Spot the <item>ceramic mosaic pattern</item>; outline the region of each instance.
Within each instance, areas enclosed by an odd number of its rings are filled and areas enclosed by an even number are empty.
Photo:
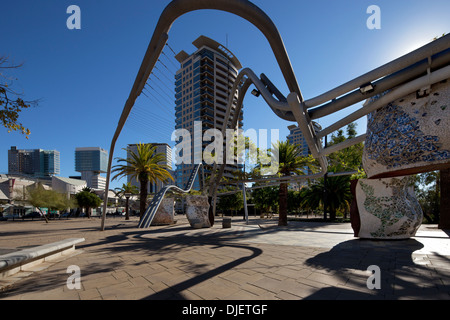
[[[431,164],[450,162],[450,135],[449,131],[450,121],[450,81],[433,86],[430,96],[417,98],[415,93],[387,105],[368,115],[368,126],[363,159],[363,166],[369,178],[380,173],[391,172],[402,169],[419,168]]]
[[[358,206],[361,222],[361,229],[358,237],[366,238],[387,239],[402,239],[414,236],[422,221],[423,215],[421,208],[415,197],[413,188],[410,186],[411,178],[407,177],[369,180],[365,179],[359,180],[357,188]]]

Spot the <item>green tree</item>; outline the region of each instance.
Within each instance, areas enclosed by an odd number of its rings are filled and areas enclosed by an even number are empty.
[[[75,207],[75,205],[72,199],[68,198],[66,194],[60,193],[53,190],[46,190],[41,184],[37,184],[27,188],[26,195],[26,199],[30,204],[38,209],[44,217],[48,224],[47,216],[42,212],[41,208],[48,207],[48,211],[55,210],[63,211],[64,210]]]
[[[338,171],[342,171],[361,170],[362,162],[362,156],[364,147],[364,143],[359,143],[349,147],[330,154],[328,158],[330,163],[329,170],[337,172]],[[342,142],[348,139],[355,138],[357,134],[356,129],[356,123],[350,123],[346,128],[347,137],[344,135],[344,131],[341,129],[332,135],[328,147]]]
[[[23,65],[13,65],[8,63],[8,59],[4,56],[0,56],[0,123],[6,128],[8,132],[15,131],[19,131],[26,136],[27,140],[31,132],[29,129],[23,126],[23,124],[19,122],[19,115],[22,110],[29,108],[33,105],[37,105],[38,101],[39,100],[29,101],[22,100],[23,94],[18,92],[13,89],[13,83],[16,78],[6,74],[7,71],[19,68]]]
[[[91,192],[87,191],[79,191],[75,196],[78,206],[85,208],[88,218],[92,217],[91,216],[91,210],[92,208],[96,208],[100,206],[102,201],[97,195]]]
[[[415,175],[414,187],[417,200],[421,206],[423,213],[425,218],[428,223],[438,224],[440,219],[441,199],[441,190],[440,192],[441,183],[440,179],[441,173],[440,171],[435,171],[431,172],[428,172]]]
[[[308,168],[313,169],[314,160],[311,156],[305,157],[301,155],[301,150],[297,146],[289,144],[289,140],[284,142],[279,142],[272,147],[275,154],[278,154],[279,167],[278,174],[283,177],[291,176],[291,174],[300,175],[304,175]],[[287,226],[287,213],[288,209],[287,205],[288,199],[288,181],[281,181],[279,188],[279,219],[278,226]]]
[[[350,188],[350,179],[357,178],[362,178],[366,176],[362,167],[362,156],[364,147],[364,143],[359,143],[333,153],[328,156],[329,163],[328,172],[358,171],[358,173],[351,176],[329,177],[326,178],[326,182],[322,179],[318,182],[319,186],[323,185],[322,197],[326,195],[327,201],[327,208],[323,208],[330,211],[330,219],[335,220],[337,210],[343,210],[346,214],[352,199],[351,193],[349,196]],[[331,140],[328,144],[328,146],[335,145],[344,142],[345,140],[355,138],[357,134],[356,127],[356,123],[350,123],[346,128],[346,135],[344,134],[344,130],[341,129],[331,135]],[[317,187],[310,191],[314,192],[318,192]],[[312,196],[314,199],[317,195]]]
[[[138,188],[135,186],[130,183],[132,182],[127,182],[126,184],[124,183],[121,188],[116,188],[115,191],[116,195],[119,196],[120,199],[128,194],[137,194],[138,192]],[[126,197],[126,211],[125,220],[129,220],[129,199],[130,198]]]
[[[168,167],[165,163],[165,155],[161,153],[156,153],[156,146],[149,144],[138,143],[137,147],[137,152],[125,149],[123,149],[129,153],[130,157],[126,158],[118,158],[117,161],[119,164],[113,167],[113,173],[117,173],[111,180],[121,177],[129,176],[139,181],[140,185],[140,217],[141,220],[146,209],[148,192],[147,186],[149,181],[153,183],[159,181],[173,180],[173,178],[168,171]]]
[[[242,192],[236,192],[231,194],[227,195],[220,196],[219,200],[217,205],[219,209],[223,210],[221,211],[232,210],[237,211],[243,208],[244,203],[243,199],[243,195]]]
[[[350,188],[350,176],[339,176],[335,177],[327,178],[326,188],[325,186],[323,178],[316,180],[316,182],[308,187],[301,190],[301,203],[302,207],[313,210],[322,207],[323,209],[324,192],[327,192],[327,200],[328,208],[330,211],[330,219],[332,220],[336,219],[336,214],[338,210],[344,210],[346,213],[349,208],[352,200]]]
[[[288,212],[298,212],[299,209],[301,205],[301,200],[300,191],[298,191],[288,190],[288,203],[287,201],[288,207]]]
[[[267,213],[272,210],[278,207],[279,195],[279,187],[266,187],[262,188],[252,189],[252,196],[255,208],[261,210],[261,214]]]

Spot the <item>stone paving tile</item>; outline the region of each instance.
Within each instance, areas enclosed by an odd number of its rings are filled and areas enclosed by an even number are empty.
[[[211,229],[194,230],[182,222],[174,226],[154,227],[147,230],[136,229],[136,221],[107,220],[107,230],[98,232],[99,220],[58,221],[48,225],[24,223],[16,224],[0,225],[0,247],[10,248],[44,244],[70,237],[85,237],[86,241],[78,246],[77,255],[54,261],[43,270],[37,269],[26,278],[21,278],[10,288],[0,294],[0,299],[48,299],[52,300],[69,299],[93,300],[178,299],[197,300],[224,299],[228,300],[369,299],[412,299],[433,298],[450,300],[450,248],[448,235],[439,230],[423,227],[417,238],[402,242],[376,241],[363,241],[353,238],[349,225],[310,223],[296,224],[280,229],[273,227],[261,229],[253,222],[249,225],[233,220],[231,229],[222,229],[219,222]],[[65,272],[70,264],[81,267],[82,290],[69,290],[65,284],[69,275]],[[381,290],[369,290],[366,283],[369,274],[366,268],[372,264],[378,264],[381,270]],[[30,228],[27,236],[19,236],[25,228]]]

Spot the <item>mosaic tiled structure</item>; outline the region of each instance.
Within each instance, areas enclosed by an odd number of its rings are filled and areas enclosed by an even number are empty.
[[[424,97],[418,98],[415,93],[393,102],[368,115],[367,134],[363,156],[363,166],[368,178],[379,178],[400,176],[442,169],[450,166],[450,81],[434,85],[430,94]]]
[[[352,215],[357,214],[355,235],[362,238],[383,239],[402,239],[414,236],[422,221],[423,215],[421,208],[415,197],[413,188],[410,184],[410,175],[418,173],[450,168],[450,79],[431,86],[429,95],[419,96],[414,93],[392,102],[368,115],[367,128],[367,135],[363,155],[363,166],[368,178],[357,181],[355,193],[356,201]],[[368,103],[378,98],[374,97]]]
[[[422,209],[415,197],[411,176],[391,178],[379,179],[363,179],[359,180],[356,188],[357,203],[361,225],[359,230],[358,237],[363,238],[390,239],[402,239],[414,236],[422,221],[423,217]]]

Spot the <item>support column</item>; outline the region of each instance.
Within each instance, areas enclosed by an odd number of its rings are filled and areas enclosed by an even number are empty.
[[[439,223],[438,227],[441,229],[450,229],[450,208],[449,204],[450,200],[450,169],[445,169],[440,171],[440,215]]]

